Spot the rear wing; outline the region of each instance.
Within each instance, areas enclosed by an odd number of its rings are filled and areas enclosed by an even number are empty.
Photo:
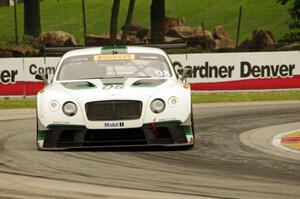
[[[41,53],[44,57],[49,56],[61,56],[67,52],[72,50],[88,48],[94,47],[98,47],[96,46],[80,46],[62,47],[48,47],[44,46],[42,50],[41,48]],[[187,42],[183,43],[173,43],[149,44],[144,44],[146,43],[138,44],[134,44],[118,45],[114,45],[108,46],[110,47],[117,48],[124,46],[135,46],[150,47],[154,47],[162,49],[182,49],[187,48]],[[101,47],[108,47],[106,44],[106,46],[98,46]]]

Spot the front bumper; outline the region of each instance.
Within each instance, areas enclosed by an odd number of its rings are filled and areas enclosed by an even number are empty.
[[[183,126],[177,122],[170,122],[166,123],[145,124],[140,128],[114,129],[89,129],[84,126],[78,126],[52,125],[46,130],[38,130],[37,140],[38,148],[43,150],[60,149],[80,148],[103,147],[142,146],[175,146],[192,145],[194,140],[191,126]]]

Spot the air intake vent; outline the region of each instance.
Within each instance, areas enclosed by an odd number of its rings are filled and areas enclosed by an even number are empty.
[[[85,106],[87,117],[90,121],[104,121],[123,120],[133,120],[138,119],[141,117],[142,107],[142,102],[138,101],[126,100],[113,100],[111,101],[100,101],[87,103]]]

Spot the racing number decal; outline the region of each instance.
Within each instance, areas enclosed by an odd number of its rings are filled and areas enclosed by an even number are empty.
[[[124,85],[122,84],[115,84],[117,85],[112,84],[111,85],[107,85],[103,86],[103,90],[118,89],[123,89],[124,87]]]
[[[114,85],[114,89],[123,89],[124,87],[124,85],[120,84],[118,85]]]
[[[156,73],[156,75],[160,77],[170,77],[170,73],[169,72],[165,70],[163,71],[158,70],[154,72]]]

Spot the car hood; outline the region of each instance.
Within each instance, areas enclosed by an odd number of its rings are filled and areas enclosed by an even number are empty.
[[[69,93],[72,97],[81,101],[92,101],[114,99],[138,99],[152,96],[163,90],[167,90],[178,84],[177,83],[177,79],[170,78],[168,79],[151,79],[145,78],[141,79],[133,78],[127,79],[107,79],[99,80],[77,81],[71,81],[65,82],[55,83],[55,85],[58,89],[63,91]]]

